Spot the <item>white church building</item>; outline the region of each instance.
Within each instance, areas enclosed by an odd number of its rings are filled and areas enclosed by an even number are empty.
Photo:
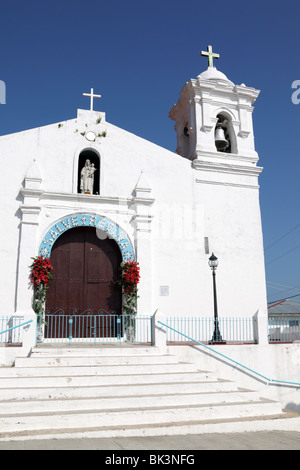
[[[73,119],[0,137],[0,153],[2,162],[0,251],[1,315],[25,315],[32,311],[33,290],[29,280],[32,258],[42,255],[49,258],[55,267],[46,303],[48,310],[61,309],[67,313],[97,308],[109,313],[122,313],[122,296],[115,282],[119,275],[121,261],[136,260],[140,265],[140,277],[137,315],[151,315],[158,309],[168,316],[214,317],[212,273],[207,261],[213,252],[218,259],[216,279],[219,316],[252,317],[259,311],[267,315],[266,289],[261,218],[259,198],[259,176],[262,170],[255,147],[252,121],[253,105],[259,94],[257,89],[242,84],[236,85],[214,66],[212,60],[217,57],[208,47],[208,69],[185,83],[169,115],[175,126],[174,145],[176,152],[172,152],[112,124],[107,119],[105,112],[94,111],[94,89],[89,93],[91,110],[78,110]]]

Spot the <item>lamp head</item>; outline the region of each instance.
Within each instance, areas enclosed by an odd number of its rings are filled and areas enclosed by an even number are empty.
[[[218,259],[214,254],[213,252],[210,258],[209,257],[209,261],[208,263],[211,268],[216,268],[218,265]]]

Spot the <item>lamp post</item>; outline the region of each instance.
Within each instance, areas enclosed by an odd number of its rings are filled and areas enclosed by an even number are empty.
[[[217,303],[216,282],[216,269],[218,265],[218,258],[212,253],[208,263],[212,270],[213,281],[213,285],[214,307],[214,329],[212,338],[210,342],[210,344],[219,343],[225,344],[225,341],[223,341],[219,328],[218,314]]]

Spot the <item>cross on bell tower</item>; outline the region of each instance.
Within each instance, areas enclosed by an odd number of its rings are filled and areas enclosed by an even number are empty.
[[[219,54],[215,53],[213,53],[211,45],[208,45],[207,49],[207,53],[206,51],[201,51],[201,55],[203,56],[207,56],[208,58],[208,65],[209,67],[213,67],[213,59],[217,59],[221,56]]]

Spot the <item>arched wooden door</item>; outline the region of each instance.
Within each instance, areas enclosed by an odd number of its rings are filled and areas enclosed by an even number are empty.
[[[122,289],[117,283],[121,273],[120,268],[122,257],[118,245],[114,240],[107,238],[103,240],[98,238],[95,228],[85,227],[77,227],[67,231],[58,238],[53,247],[50,260],[53,266],[53,274],[54,278],[49,284],[49,290],[47,294],[46,307],[47,314],[54,317],[55,314],[74,315],[78,321],[74,323],[73,336],[77,337],[88,335],[87,328],[96,328],[93,335],[104,337],[111,335],[111,324],[106,322],[93,326],[92,315],[102,314],[111,315],[115,314],[122,315]],[[46,328],[46,338],[52,335],[63,336],[62,331],[53,332],[53,323],[50,328],[51,317],[48,317]]]

